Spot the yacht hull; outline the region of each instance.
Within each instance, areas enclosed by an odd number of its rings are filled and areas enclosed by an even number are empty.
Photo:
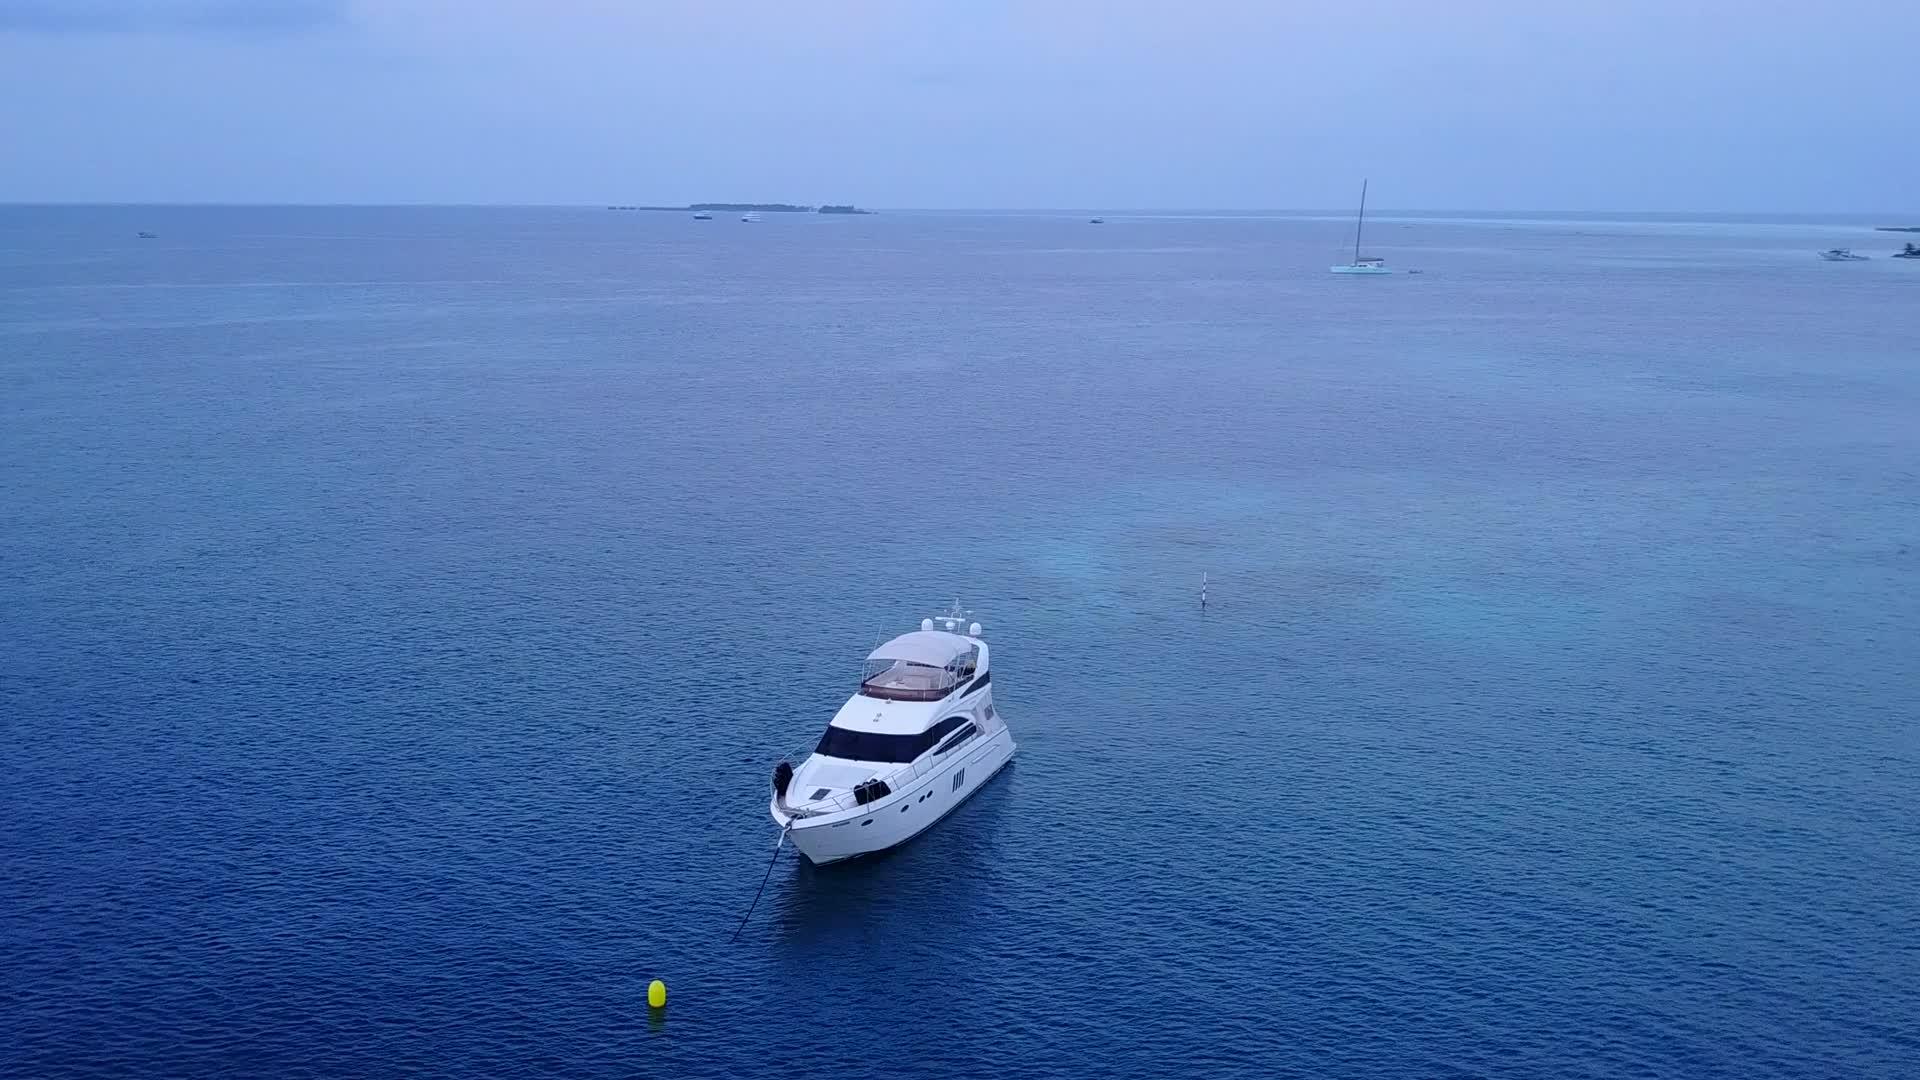
[[[1000,771],[1011,759],[1017,746],[1006,726],[979,742],[977,746],[917,778],[911,784],[857,811],[814,817],[790,818],[774,800],[769,809],[777,825],[792,826],[786,836],[815,865],[826,865],[886,850],[912,839],[943,819]]]
[[[1376,275],[1384,275],[1392,273],[1387,267],[1362,264],[1345,264],[1330,267],[1330,272],[1337,274]]]

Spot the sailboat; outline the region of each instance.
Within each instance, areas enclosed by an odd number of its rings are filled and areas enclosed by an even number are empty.
[[[1331,272],[1339,274],[1388,274],[1392,272],[1385,266],[1384,258],[1374,257],[1364,257],[1360,255],[1367,187],[1367,182],[1364,178],[1356,229],[1353,261],[1345,264],[1338,264],[1329,268]]]

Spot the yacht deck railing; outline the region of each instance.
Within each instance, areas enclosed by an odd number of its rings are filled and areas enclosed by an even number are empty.
[[[782,811],[795,818],[815,817],[856,810],[864,806],[872,806],[872,802],[861,804],[850,790],[849,792],[821,800],[808,800],[805,806],[793,806],[784,795],[776,803]],[[875,801],[882,801],[899,792],[901,788],[936,771],[948,759],[943,755],[899,766],[890,773],[877,774],[872,778],[886,782],[890,794]],[[808,749],[781,759],[797,766],[813,751]],[[794,792],[790,785],[788,795]]]

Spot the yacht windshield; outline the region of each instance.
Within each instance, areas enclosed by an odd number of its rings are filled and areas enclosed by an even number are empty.
[[[918,734],[888,734],[856,731],[829,726],[816,747],[815,753],[855,761],[910,763],[932,748],[948,735],[965,726],[971,727],[971,718],[965,714],[947,718]],[[957,738],[945,749],[950,749],[972,736],[966,735]]]
[[[898,763],[911,763],[925,749],[920,735],[870,733],[854,731],[829,726],[816,747],[816,753],[849,760]]]

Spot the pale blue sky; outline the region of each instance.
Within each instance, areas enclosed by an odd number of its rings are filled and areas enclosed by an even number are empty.
[[[1366,174],[1384,208],[1920,212],[1920,0],[1611,0],[1574,5],[1512,0],[1189,0],[818,0],[776,3],[663,0],[0,0],[0,201],[680,203],[695,199],[845,201],[884,207],[1346,207]]]

